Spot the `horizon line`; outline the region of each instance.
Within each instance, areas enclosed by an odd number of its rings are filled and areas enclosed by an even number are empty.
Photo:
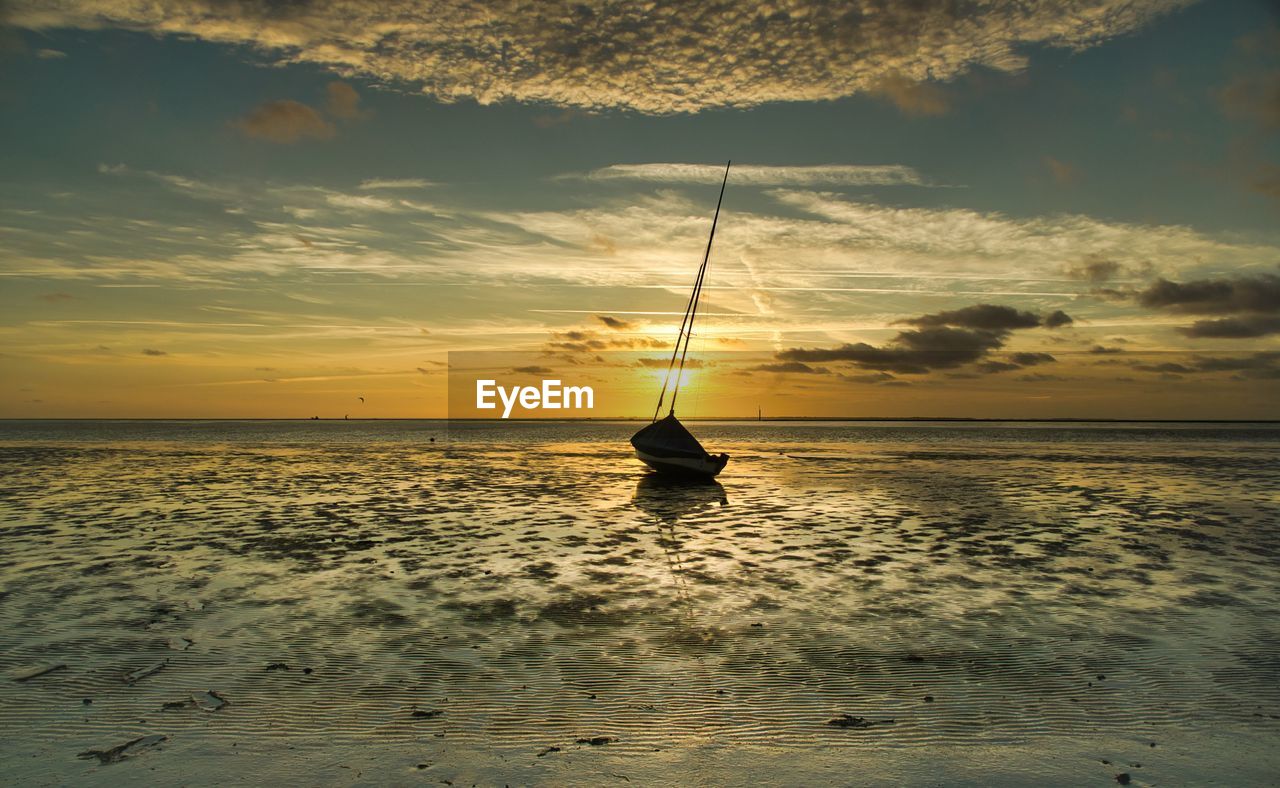
[[[1113,417],[1051,417],[1037,418],[1015,417],[921,416],[777,416],[773,417],[741,416],[689,416],[681,419],[690,422],[724,421],[761,423],[766,422],[804,422],[827,421],[854,422],[962,422],[995,423],[1154,423],[1280,424],[1280,418],[1135,418]],[[0,417],[0,422],[37,422],[60,421],[66,422],[121,421],[152,422],[177,421],[234,422],[253,421],[302,422],[407,422],[411,421],[489,423],[636,422],[653,422],[650,418],[617,416],[544,418],[390,417],[215,417],[193,416],[138,417],[118,416],[65,416],[61,417]]]

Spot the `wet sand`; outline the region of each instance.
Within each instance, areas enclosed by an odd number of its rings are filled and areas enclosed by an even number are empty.
[[[1280,430],[705,424],[695,429],[710,447],[734,455],[720,485],[665,485],[622,451],[634,424],[465,426],[420,422],[389,424],[0,426],[0,673],[0,750],[7,781],[47,785],[144,783],[473,784],[1117,784],[1274,785],[1280,727]]]

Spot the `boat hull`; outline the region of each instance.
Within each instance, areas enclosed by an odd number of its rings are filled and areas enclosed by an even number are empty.
[[[670,476],[685,478],[697,478],[708,479],[716,477],[727,464],[729,458],[726,453],[715,456],[708,455],[702,458],[676,457],[668,456],[664,457],[651,454],[636,448],[636,457],[658,473]]]

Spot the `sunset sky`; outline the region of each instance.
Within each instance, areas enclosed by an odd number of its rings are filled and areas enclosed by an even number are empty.
[[[605,351],[655,352],[673,339],[705,242],[725,160],[733,161],[692,352],[731,352],[688,415],[774,415],[1191,418],[1280,418],[1280,20],[1274,3],[1088,0],[968,4],[945,2],[575,4],[558,2],[293,4],[106,0],[11,0],[0,7],[0,401],[0,417],[445,417],[448,353],[511,352],[548,364],[586,361]]]

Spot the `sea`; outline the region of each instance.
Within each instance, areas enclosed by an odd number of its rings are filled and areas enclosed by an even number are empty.
[[[198,421],[0,421],[0,782],[27,785],[296,785],[1276,785],[1280,761],[1280,425],[1264,423],[690,422],[705,447],[732,457],[716,483],[673,483],[647,472],[626,443],[637,422]]]

